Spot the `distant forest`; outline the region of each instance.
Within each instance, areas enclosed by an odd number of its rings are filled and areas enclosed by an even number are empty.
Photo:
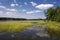
[[[44,19],[40,19],[42,18],[36,19],[32,19],[20,18],[14,18],[4,17],[0,17],[0,21],[4,21],[11,20],[46,20]]]
[[[14,18],[4,17],[0,17],[0,21],[9,20],[28,20],[24,18]]]

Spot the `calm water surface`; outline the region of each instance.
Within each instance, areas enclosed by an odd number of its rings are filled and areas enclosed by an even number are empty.
[[[54,38],[51,39],[47,32],[47,28],[45,27],[33,26],[31,27],[27,27],[24,31],[17,33],[0,33],[0,40],[56,40],[58,39]]]

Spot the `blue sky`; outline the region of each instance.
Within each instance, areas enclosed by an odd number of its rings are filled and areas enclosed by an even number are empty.
[[[54,7],[52,8],[57,8],[55,7],[60,6],[60,0],[0,0],[0,17],[8,17],[21,18],[26,18],[30,19],[35,18],[33,19],[40,18],[46,18],[44,12],[46,10],[49,8]]]

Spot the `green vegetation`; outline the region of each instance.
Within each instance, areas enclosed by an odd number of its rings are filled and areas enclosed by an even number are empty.
[[[54,22],[50,21],[46,23],[48,30],[47,30],[49,35],[52,36],[56,36],[54,37],[60,38],[60,22]]]
[[[60,7],[58,7],[54,9],[52,8],[48,9],[46,13],[46,19],[48,20],[42,20],[44,21],[39,20],[33,21],[35,20],[31,21],[33,20],[29,21],[11,21],[9,22],[10,21],[4,22],[0,22],[0,32],[19,32],[23,30],[27,27],[30,27],[34,25],[38,25],[43,26],[48,28],[48,30],[47,31],[50,36],[55,36],[59,38],[60,38]]]
[[[23,31],[26,27],[30,27],[34,25],[44,25],[46,23],[43,21],[40,20],[36,21],[8,21],[0,22],[0,32],[18,32]]]
[[[38,20],[37,25],[44,26],[46,25],[46,22],[44,21],[39,21]]]
[[[46,16],[46,22],[42,21],[37,23],[41,26],[42,24],[45,28],[45,26],[49,29],[47,31],[48,33],[51,37],[54,36],[58,38],[60,38],[60,7],[56,7],[58,8],[49,8],[45,14]]]
[[[48,29],[48,34],[49,32],[50,36],[57,36],[55,37],[60,38],[60,7],[56,7],[58,8],[49,8],[45,14],[46,14],[46,18],[47,20],[46,24]]]
[[[20,32],[21,31],[25,28],[33,25],[31,22],[0,22],[0,32]]]
[[[46,22],[42,21],[37,23],[39,24],[37,25],[41,25],[39,26],[43,25],[42,26],[47,28],[47,31],[48,33],[51,37],[54,36],[58,38],[60,38],[60,22],[52,21],[48,21]]]
[[[23,31],[26,27],[30,27],[34,25],[37,25],[43,26],[48,28],[48,30],[47,31],[50,36],[53,36],[60,37],[60,22],[50,21],[44,22],[46,21],[24,21],[18,22],[20,21],[16,21],[12,22],[14,21],[8,22],[9,21],[5,22],[0,22],[0,32],[19,32]],[[37,24],[35,24],[35,23],[36,23]]]
[[[0,32],[18,32],[23,31],[26,27],[30,27],[34,25],[41,20],[37,20],[39,21],[4,21],[0,22]]]
[[[53,8],[49,8],[46,13],[45,13],[47,18],[45,19],[52,21],[56,21],[60,22],[60,7],[58,7],[54,9]]]

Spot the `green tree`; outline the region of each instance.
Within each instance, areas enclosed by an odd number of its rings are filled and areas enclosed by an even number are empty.
[[[46,18],[47,20],[56,21],[60,21],[60,7],[58,7],[54,9],[53,8],[49,8],[45,14],[46,14]]]

